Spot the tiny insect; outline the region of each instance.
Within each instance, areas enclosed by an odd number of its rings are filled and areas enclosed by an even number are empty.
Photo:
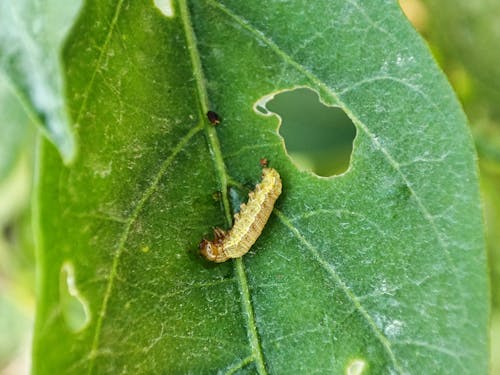
[[[261,158],[260,161],[260,165],[264,168],[268,166],[268,162],[267,158]]]
[[[202,255],[207,259],[218,263],[223,262],[231,258],[237,258],[242,256],[247,253],[260,235],[272,211],[274,204],[281,193],[282,187],[280,176],[276,170],[272,168],[263,168],[262,181],[256,185],[255,189],[249,193],[249,198],[247,203],[240,206],[240,212],[234,215],[234,226],[227,232],[219,228],[214,228],[214,235],[215,237],[213,241],[203,239],[199,246]]]
[[[208,111],[207,114],[206,113],[208,119],[212,125],[216,125],[220,123],[221,121],[221,120],[219,116],[216,112],[212,111]]]

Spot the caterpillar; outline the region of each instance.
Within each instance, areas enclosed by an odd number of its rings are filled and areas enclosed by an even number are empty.
[[[247,253],[260,235],[272,211],[274,205],[282,190],[282,185],[279,173],[274,168],[263,168],[262,175],[262,181],[256,185],[255,189],[249,193],[249,198],[247,203],[240,206],[240,212],[234,215],[234,226],[227,232],[219,228],[214,228],[214,235],[215,237],[213,241],[203,239],[199,246],[201,254],[208,260],[220,263],[232,258],[237,258],[242,256]]]

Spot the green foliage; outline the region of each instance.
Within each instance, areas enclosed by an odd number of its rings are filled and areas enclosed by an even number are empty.
[[[24,107],[27,114],[37,123],[48,138],[58,146],[62,156],[67,162],[71,161],[76,152],[74,141],[64,102],[64,83],[60,58],[60,52],[66,34],[73,22],[81,1],[72,1],[48,0],[42,3],[35,0],[28,0],[10,1],[0,2],[0,78],[6,79],[12,92]]]
[[[500,2],[492,0],[483,0],[472,2],[464,0],[456,1],[424,0],[428,13],[428,26],[423,30],[439,53],[442,67],[446,72],[460,97],[470,121],[479,157],[482,191],[485,210],[487,242],[490,274],[492,288],[491,295],[493,314],[491,332],[492,373],[500,373],[500,357],[494,354],[500,353],[500,200],[500,113],[498,105],[500,98],[500,73],[498,62],[500,55],[497,30],[500,19]]]
[[[394,2],[302,2],[212,1],[174,2],[173,17],[166,17],[149,3],[96,1],[87,1],[66,45],[64,57],[67,109],[75,130],[79,153],[70,167],[61,162],[65,142],[43,143],[40,152],[37,202],[40,281],[34,349],[34,373],[220,373],[341,373],[361,367],[374,373],[487,373],[487,292],[479,194],[472,141],[455,97],[425,47]],[[295,166],[287,155],[278,131],[278,118],[257,113],[253,106],[278,90],[305,86],[317,91],[324,102],[342,108],[358,128],[349,170],[343,176],[322,179]],[[241,185],[254,185],[260,177],[259,159],[266,157],[283,178],[283,193],[261,237],[246,257],[219,265],[209,264],[197,254],[197,243],[216,226],[228,227],[235,202],[245,198]],[[224,121],[215,129],[204,116],[209,108],[220,113]]]

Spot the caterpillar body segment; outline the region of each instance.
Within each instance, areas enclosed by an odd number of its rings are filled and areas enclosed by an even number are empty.
[[[262,181],[256,185],[255,189],[249,193],[249,198],[247,203],[240,206],[240,212],[234,215],[234,223],[232,228],[227,232],[219,228],[214,229],[215,239],[211,241],[204,239],[200,244],[201,254],[207,259],[218,263],[223,262],[231,258],[237,258],[242,256],[247,253],[260,235],[269,218],[275,203],[282,190],[282,185],[279,173],[274,168],[263,168]]]

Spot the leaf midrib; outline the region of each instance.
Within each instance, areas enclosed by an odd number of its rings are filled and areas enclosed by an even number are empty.
[[[186,2],[180,0],[179,5],[187,42],[189,46],[190,56],[197,87],[197,91],[200,103],[200,117],[201,124],[190,130],[177,144],[168,158],[163,162],[152,183],[142,196],[130,216],[126,221],[124,229],[119,239],[118,246],[114,256],[102,303],[98,313],[91,346],[88,357],[88,374],[92,373],[96,360],[102,326],[106,315],[107,308],[112,292],[119,262],[132,225],[136,220],[145,204],[157,188],[160,180],[172,162],[192,137],[200,131],[205,130],[209,146],[220,182],[225,213],[227,223],[231,224],[231,212],[227,192],[228,180],[217,135],[214,128],[208,125],[203,119],[209,104],[207,93],[203,83],[203,74],[200,60]],[[242,360],[238,366],[245,367],[250,361],[255,361],[260,374],[267,374],[265,367],[260,343],[257,332],[248,284],[243,264],[241,258],[234,261],[236,274],[242,297],[242,307],[247,318],[247,333],[252,351],[252,355]],[[95,77],[111,38],[115,26],[124,0],[120,0],[117,5],[99,56],[88,84],[84,92],[82,103],[76,117],[78,124],[86,107],[88,98],[95,81]],[[234,365],[229,371],[234,370]]]
[[[350,110],[350,109],[331,88],[320,80],[314,73],[307,69],[263,33],[257,29],[247,21],[222,4],[212,0],[204,0],[210,5],[232,19],[239,25],[251,33],[258,40],[265,44],[284,61],[301,73],[337,103],[360,129],[366,134],[372,143],[382,154],[389,165],[400,177],[417,203],[417,207],[424,218],[429,224],[450,266],[453,270],[452,275],[459,286],[458,272],[445,241],[440,233],[433,217],[413,187],[410,181],[401,169],[401,165],[383,145],[378,141],[376,136],[371,132],[366,124]],[[387,352],[398,371],[403,372],[391,348],[390,341],[378,328],[371,317],[361,304],[357,297],[340,278],[334,269],[332,276],[338,282],[348,297],[366,320]],[[306,245],[313,254],[314,258],[324,267],[328,264],[314,251],[316,251],[301,234],[299,230],[292,226],[290,230],[297,229],[298,239]],[[415,91],[426,99],[440,113],[444,116],[440,108],[430,101],[425,94],[405,82],[389,77],[375,77],[379,79],[389,79],[394,80]],[[277,214],[278,210],[273,210],[286,227],[286,216],[282,214]],[[349,2],[359,9],[359,5],[351,1]],[[373,23],[369,16],[362,12],[365,17]],[[463,294],[461,288],[459,293]]]
[[[246,317],[246,321],[247,336],[249,340],[253,359],[256,365],[259,374],[263,375],[267,374],[261,344],[257,330],[254,311],[251,300],[248,282],[242,258],[238,258],[232,261],[235,268],[236,277],[240,291],[243,317]],[[194,32],[190,18],[189,10],[187,5],[186,0],[179,0],[180,13],[185,33],[196,83],[198,96],[200,103],[200,118],[204,118],[209,109],[209,103],[208,94],[205,85],[203,70]],[[214,126],[210,125],[208,121],[204,121],[207,141],[217,174],[219,181],[226,221],[229,227],[232,223],[232,217],[228,194],[228,176],[226,170],[218,137]],[[239,364],[243,366],[250,362],[247,356]]]

